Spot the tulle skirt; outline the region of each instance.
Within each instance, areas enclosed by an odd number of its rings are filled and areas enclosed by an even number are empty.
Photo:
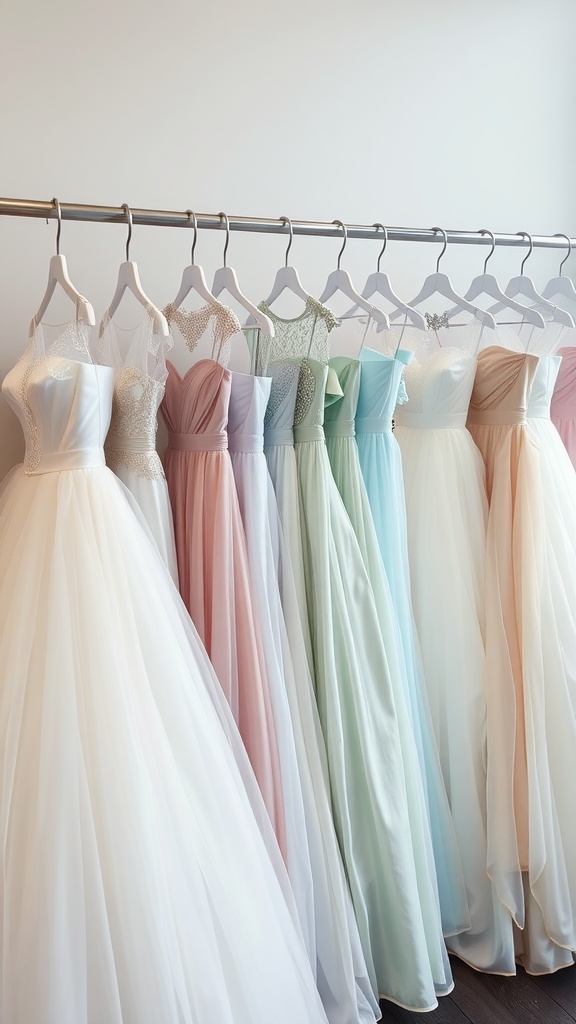
[[[325,1022],[307,961],[279,851],[232,718],[206,656],[160,557],[136,519],[121,485],[107,468],[28,476],[18,467],[0,489],[0,758],[3,766],[0,796],[1,863],[0,1018],[3,1024],[264,1024],[271,1020]]]
[[[127,466],[119,464],[114,466],[115,475],[119,478],[132,494],[144,516],[159,551],[176,585],[178,586],[178,573],[173,520],[166,481],[164,478],[150,479],[141,475]]]
[[[456,832],[468,895],[471,929],[447,940],[448,947],[480,970],[515,974],[514,938],[510,914],[499,899],[487,872],[486,725],[485,597],[484,592],[487,516],[484,463],[467,429],[428,428],[420,429],[397,424],[395,435],[401,449],[406,498],[412,601],[423,662],[430,711]]]
[[[469,428],[485,459],[490,506],[487,537],[486,616],[488,714],[487,719],[488,819],[493,825],[488,836],[488,869],[503,902],[508,906],[518,927],[515,952],[528,973],[546,973],[571,964],[576,943],[576,840],[571,779],[576,768],[576,718],[574,712],[574,644],[564,652],[562,636],[569,623],[565,589],[570,566],[569,549],[555,527],[550,453],[536,442],[532,431],[526,425],[474,425]]]

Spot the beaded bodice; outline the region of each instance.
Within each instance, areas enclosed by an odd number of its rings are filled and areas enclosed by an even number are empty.
[[[164,392],[164,383],[154,379],[135,367],[128,366],[116,371],[111,423],[105,445],[106,463],[114,471],[123,466],[148,479],[162,479],[164,475],[162,465],[156,449],[157,414]]]
[[[304,428],[317,427],[322,427],[324,419],[324,398],[328,374],[328,365],[315,360],[306,358],[301,360],[294,416],[294,426],[296,430]]]
[[[233,335],[241,331],[241,325],[236,315],[230,308],[216,301],[197,310],[187,311],[170,304],[163,311],[169,324],[177,326],[189,350],[193,352],[203,337],[208,336],[212,346],[212,358],[224,365],[228,364],[230,355],[231,339]]]
[[[105,445],[106,462],[115,473],[122,468],[129,469],[143,478],[154,480],[163,478],[164,474],[161,462],[156,450],[157,412],[163,396],[166,376],[166,352],[172,345],[171,339],[162,337],[155,332],[155,318],[152,314],[152,309],[148,307],[146,319],[134,329],[124,331],[105,313],[101,324],[98,348],[100,361],[115,367],[115,381],[111,423]]]

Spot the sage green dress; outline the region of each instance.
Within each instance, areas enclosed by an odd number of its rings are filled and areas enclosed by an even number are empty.
[[[413,717],[400,625],[381,554],[365,483],[362,475],[355,435],[355,419],[359,396],[362,367],[361,360],[340,356],[330,359],[329,366],[338,378],[341,395],[326,395],[324,428],[327,449],[334,478],[355,532],[374,594],[389,664],[390,674],[396,702],[407,784],[410,794],[411,825],[414,842],[420,836],[419,850],[422,858],[419,877],[425,879],[427,871],[436,873],[444,934],[450,937],[470,928],[470,915],[462,865],[425,693],[418,690],[416,723]],[[423,756],[422,747],[426,748],[427,756]]]
[[[373,593],[354,531],[332,475],[323,432],[324,402],[328,373],[327,362],[308,357],[308,352],[323,350],[313,334],[319,326],[321,339],[328,335],[325,308],[311,299],[293,334],[290,322],[273,317],[276,331],[273,358],[289,357],[300,366],[294,426],[307,605],[314,656],[318,708],[326,743],[335,825],[346,868],[364,952],[377,994],[411,1010],[431,1010],[437,1003],[437,995],[448,993],[454,987],[443,939],[436,883],[421,850],[421,832],[413,832],[414,817],[425,814],[421,799],[414,810],[405,769],[400,725],[385,647]],[[295,334],[303,346],[298,360]]]

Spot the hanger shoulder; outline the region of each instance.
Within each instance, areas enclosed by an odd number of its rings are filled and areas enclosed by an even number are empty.
[[[274,327],[270,318],[260,310],[241,292],[235,270],[226,266],[218,269],[215,273],[211,290],[216,299],[223,291],[227,291],[231,296],[250,313],[256,325],[270,337],[274,336]]]
[[[51,300],[57,285],[59,285],[68,297],[76,304],[77,312],[77,318],[90,326],[94,326],[96,322],[93,307],[83,295],[73,285],[68,273],[66,258],[63,254],[53,255],[50,261],[47,287],[43,298],[35,317],[36,322],[40,322]]]
[[[359,308],[370,314],[377,323],[389,328],[390,322],[387,314],[373,305],[356,291],[352,283],[349,273],[341,269],[337,269],[330,274],[328,278],[323,292],[319,300],[320,303],[324,303],[337,292],[340,292],[355,303]]]
[[[504,293],[494,275],[488,274],[481,274],[474,279],[464,297],[470,301],[482,294],[497,300],[503,309],[508,309],[521,315],[524,321],[540,328],[545,326],[544,318],[540,312],[534,308],[518,302]]]
[[[180,288],[177,295],[172,304],[175,308],[179,308],[187,296],[191,291],[195,291],[207,304],[212,304],[216,302],[216,298],[208,288],[203,270],[201,266],[193,264],[186,267],[183,272]]]
[[[425,318],[420,312],[412,308],[401,300],[396,294],[393,289],[388,275],[382,272],[375,272],[368,276],[365,287],[362,292],[362,297],[368,299],[377,294],[385,298],[393,304],[396,308],[396,313],[403,314],[409,318],[413,325],[423,330],[427,329]]]
[[[291,264],[280,268],[277,272],[271,293],[265,301],[266,305],[270,306],[286,289],[290,291],[305,302],[308,300],[308,294],[303,287],[297,270]]]
[[[116,289],[110,305],[107,311],[108,319],[112,318],[118,308],[126,290],[128,290],[147,311],[154,321],[156,333],[160,334],[164,337],[168,337],[170,333],[168,324],[165,317],[149,298],[144,291],[141,283],[137,264],[133,261],[126,261],[121,264],[119,269]]]

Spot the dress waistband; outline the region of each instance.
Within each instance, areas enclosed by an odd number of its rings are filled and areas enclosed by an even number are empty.
[[[353,420],[340,420],[329,420],[324,422],[324,432],[326,437],[355,437],[355,425]]]
[[[456,428],[466,429],[466,412],[452,413],[438,413],[432,412],[428,413],[412,411],[399,407],[395,413],[395,421],[398,425],[415,428],[445,429]]]
[[[24,471],[29,475],[39,475],[47,473],[97,468],[103,468],[106,464],[103,448],[99,447],[43,454],[34,469],[28,469],[24,462]]]
[[[105,444],[107,448],[119,451],[141,453],[156,452],[155,440],[145,436],[125,435],[120,435],[108,433]]]
[[[230,452],[258,453],[263,452],[264,444],[263,434],[242,434],[228,433],[228,448]]]
[[[356,434],[380,434],[392,432],[392,426],[389,418],[375,417],[357,417],[355,423]]]
[[[209,433],[194,433],[186,434],[169,432],[168,437],[168,447],[177,451],[225,451],[228,447],[228,436],[225,432],[211,434]]]
[[[272,428],[265,430],[264,436],[264,447],[283,446],[292,446],[294,443],[294,430],[291,428],[276,429]]]
[[[294,429],[294,441],[297,443],[319,441],[324,440],[324,428],[320,425],[315,425],[311,426],[305,427],[296,426]]]
[[[470,425],[521,425],[526,423],[526,409],[516,410],[494,409],[484,410],[478,409],[471,406],[468,412],[467,423]]]

